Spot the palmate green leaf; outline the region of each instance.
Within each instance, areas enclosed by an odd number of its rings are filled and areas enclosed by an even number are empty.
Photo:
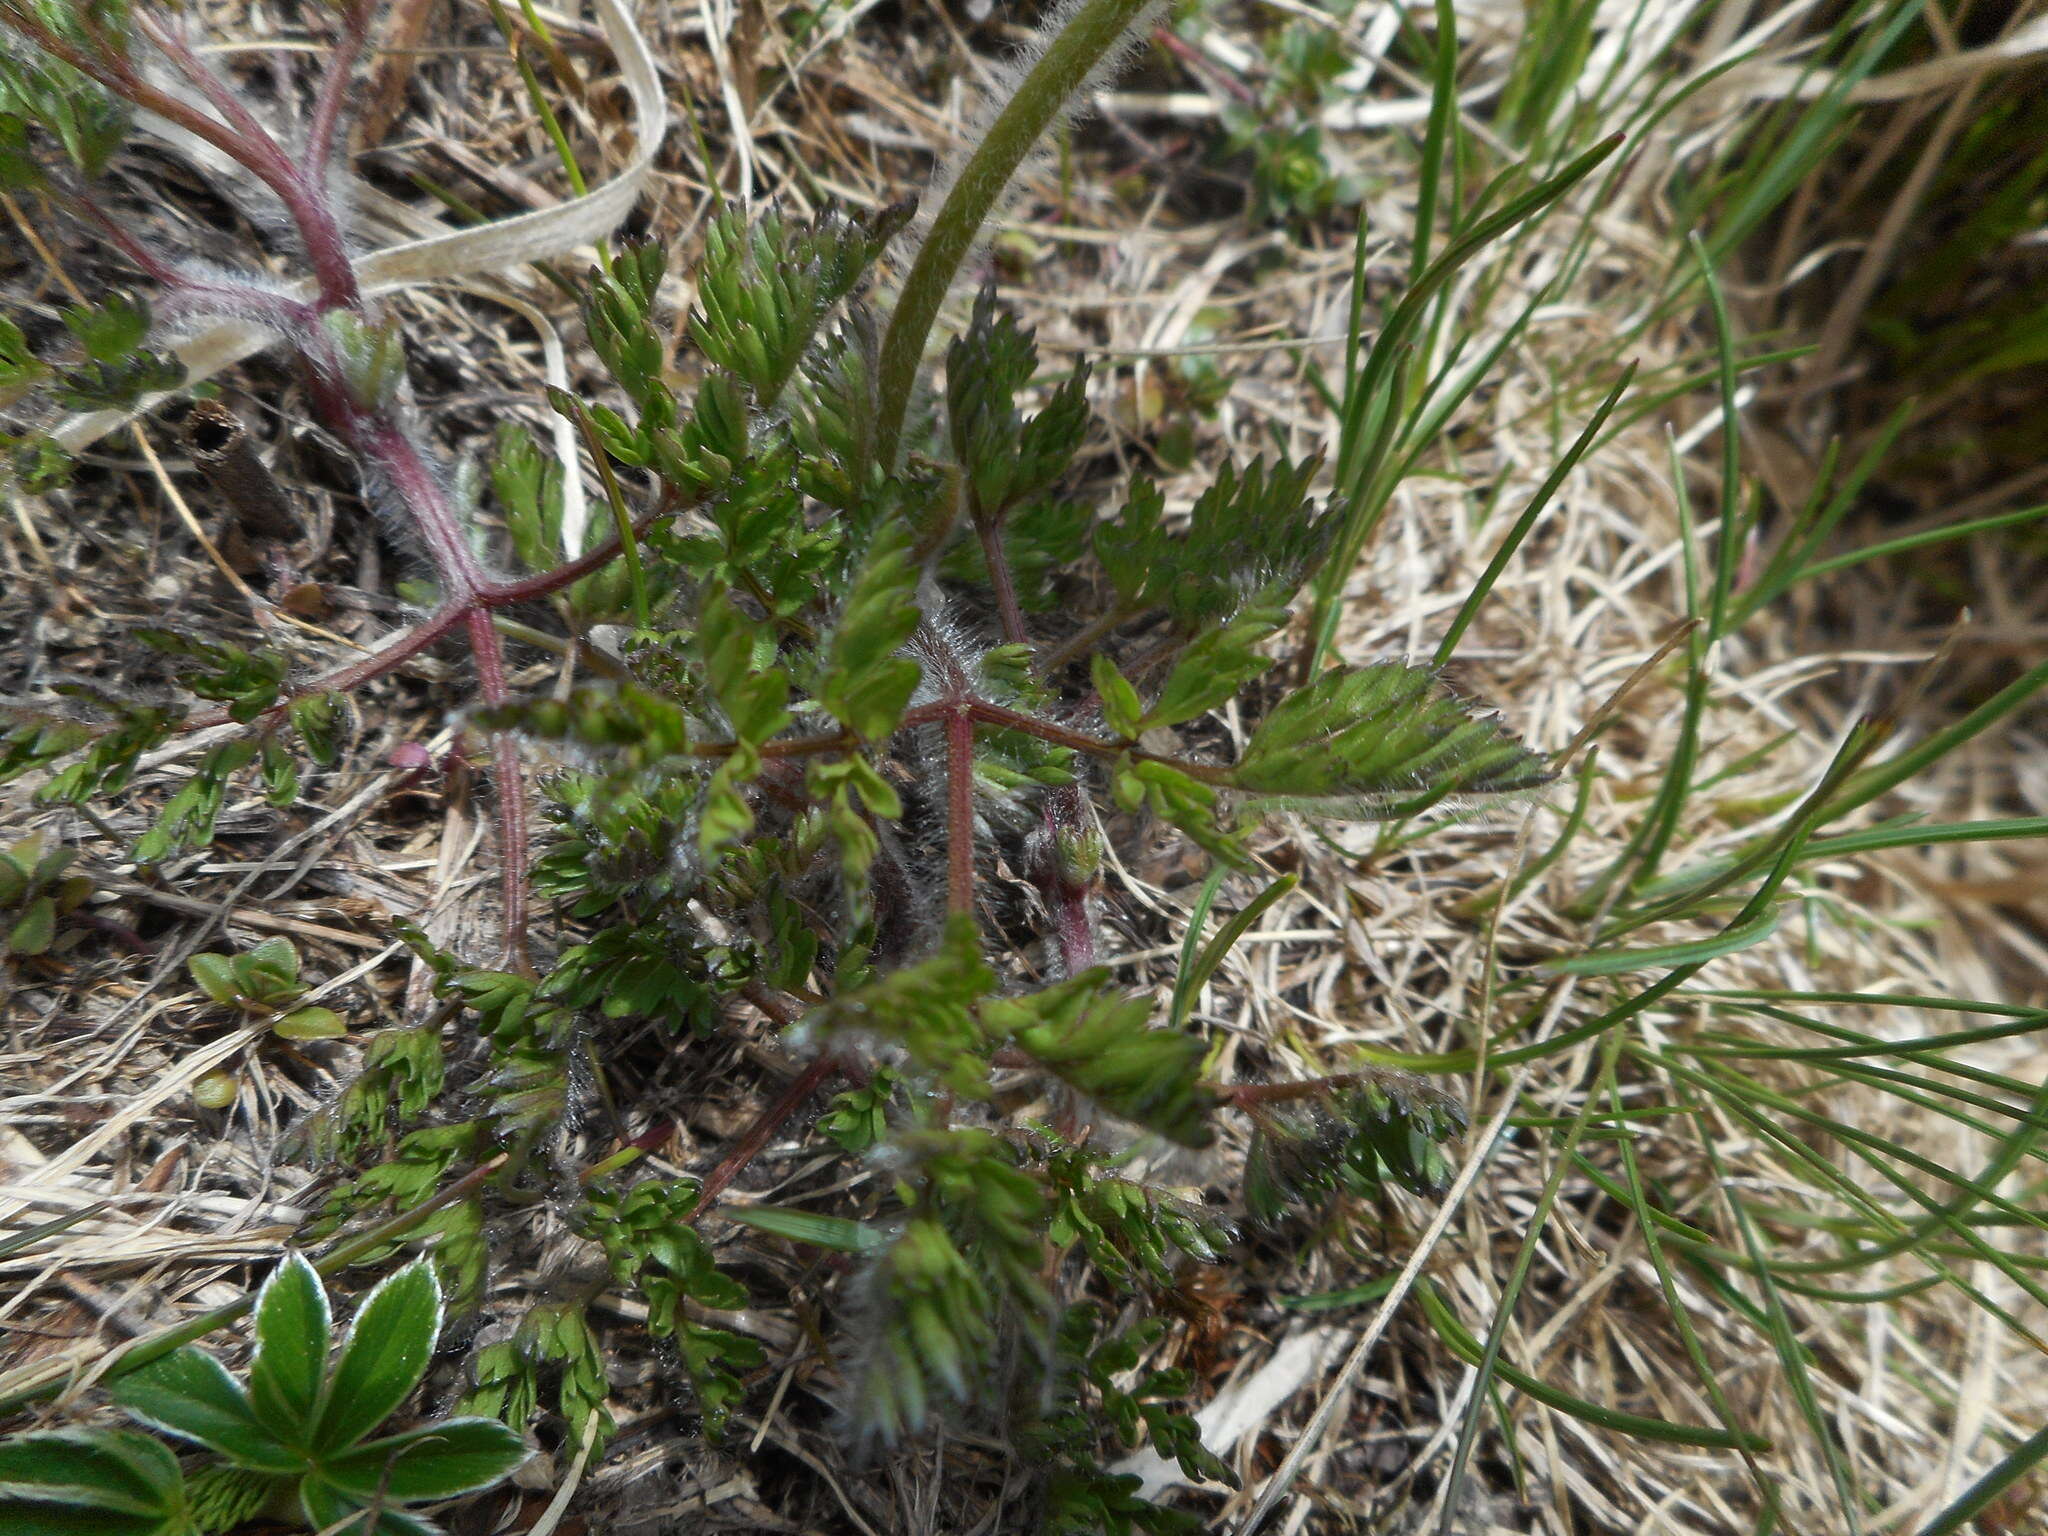
[[[330,1379],[309,1438],[314,1453],[323,1457],[352,1445],[396,1410],[412,1392],[424,1373],[441,1324],[441,1295],[431,1265],[416,1260],[379,1283],[359,1308]]]
[[[521,1436],[496,1419],[461,1417],[439,1421],[364,1443],[320,1463],[320,1474],[332,1486],[368,1501],[380,1495],[396,1502],[431,1502],[486,1488],[505,1478],[531,1455]]]
[[[331,1313],[322,1281],[302,1254],[292,1253],[276,1268],[260,1289],[254,1311],[255,1349],[249,1371],[249,1397],[256,1415],[284,1441],[303,1444],[319,1399],[331,1341]]]
[[[1283,808],[1356,819],[1387,819],[1410,814],[1453,797],[1510,794],[1539,788],[1554,778],[1543,760],[1506,732],[1497,716],[1483,715],[1447,687],[1431,669],[1388,660],[1361,668],[1332,670],[1281,702],[1263,721],[1232,772],[1232,782],[1254,808]]]
[[[152,1438],[126,1430],[74,1429],[22,1435],[0,1442],[0,1536],[187,1536],[192,1531],[179,1464],[169,1450]]]
[[[344,1536],[441,1536],[441,1528],[428,1520],[385,1505],[377,1505],[374,1517],[364,1513],[373,1506],[373,1501],[343,1490],[316,1472],[299,1481],[300,1506],[309,1529],[314,1532],[337,1531]]]
[[[111,1388],[111,1395],[128,1413],[161,1431],[203,1444],[235,1464],[261,1471],[290,1472],[303,1464],[303,1456],[287,1447],[257,1415],[246,1392],[215,1357],[188,1345],[121,1377]]]
[[[982,1011],[983,1022],[993,1036],[1006,1036],[1074,1089],[1091,1097],[1114,1114],[1190,1147],[1206,1146],[1214,1137],[1208,1119],[1216,1101],[1199,1080],[1207,1045],[1198,1035],[1149,1028],[1150,1004],[1145,998],[1116,995],[1108,968],[1098,967],[1036,992],[986,1003]]]

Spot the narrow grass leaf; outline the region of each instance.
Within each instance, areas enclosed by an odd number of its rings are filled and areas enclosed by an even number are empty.
[[[1168,1026],[1176,1030],[1182,1028],[1200,993],[1235,945],[1270,907],[1299,884],[1299,876],[1287,874],[1271,883],[1240,911],[1231,917],[1190,966],[1185,954],[1199,938],[1203,913],[1192,919],[1183,956],[1182,972],[1176,980]]]
[[[1504,1360],[1495,1366],[1499,1377],[1538,1402],[1594,1426],[1645,1440],[1721,1450],[1744,1448],[1758,1453],[1772,1449],[1770,1440],[1759,1434],[1680,1424],[1619,1411],[1571,1395],[1536,1378]],[[1432,1327],[1451,1351],[1469,1365],[1478,1365],[1484,1354],[1479,1341],[1460,1323],[1429,1280],[1421,1279],[1414,1291]]]

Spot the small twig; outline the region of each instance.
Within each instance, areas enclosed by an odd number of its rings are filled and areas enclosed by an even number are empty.
[[[735,1178],[752,1161],[828,1076],[840,1067],[833,1051],[821,1051],[772,1103],[760,1113],[728,1155],[702,1180],[696,1205],[689,1219],[693,1223],[700,1219]]]
[[[217,399],[196,402],[183,424],[182,435],[194,464],[232,508],[244,531],[253,537],[290,541],[301,531],[281,488],[254,450],[243,422],[233,410]]]

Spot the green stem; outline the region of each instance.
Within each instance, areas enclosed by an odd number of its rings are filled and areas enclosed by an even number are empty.
[[[1051,43],[989,127],[980,144],[960,172],[921,246],[894,310],[882,348],[879,371],[878,463],[886,470],[895,469],[903,425],[931,329],[944,298],[988,216],[1028,153],[1095,69],[1155,0],[1087,0]]]

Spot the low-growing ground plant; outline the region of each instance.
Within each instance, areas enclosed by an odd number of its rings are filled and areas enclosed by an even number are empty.
[[[1603,1431],[1725,1455],[1770,1519],[1769,1440],[1743,1420],[1674,1304],[1705,1409],[1684,1419],[1588,1402],[1507,1357],[1514,1308],[1568,1173],[1635,1222],[1664,1291],[1705,1284],[1776,1354],[1848,1509],[1860,1507],[1783,1298],[1927,1241],[1936,1281],[1980,1293],[1951,1259],[1984,1260],[2033,1296],[2040,1287],[1978,1231],[2026,1215],[1995,1186],[2031,1156],[2039,1109],[2006,1077],[1970,1110],[2015,1119],[1984,1173],[1937,1200],[1840,1120],[1735,1063],[1788,1048],[1743,1033],[1759,1016],[1808,1028],[1827,997],[1692,992],[1698,970],[1767,937],[1815,862],[1926,836],[1909,826],[1816,838],[2038,689],[2039,669],[1925,748],[1877,762],[1891,719],[1850,725],[1819,784],[1742,812],[1713,857],[1681,860],[1724,646],[1808,573],[1849,489],[1823,488],[1760,546],[1734,446],[1736,354],[1709,259],[1688,264],[1663,299],[1709,298],[1728,455],[1718,492],[1726,531],[1703,559],[1680,475],[1688,620],[1648,662],[1683,700],[1681,740],[1625,848],[1565,900],[1573,953],[1533,955],[1464,1042],[1435,1053],[1371,1050],[1252,1080],[1190,1014],[1237,939],[1296,883],[1253,852],[1262,817],[1380,824],[1374,859],[1396,857],[1449,812],[1556,795],[1564,823],[1553,846],[1466,900],[1459,921],[1485,923],[1564,853],[1583,826],[1596,760],[1536,753],[1443,670],[1563,478],[1639,396],[1621,366],[1576,380],[1561,458],[1420,660],[1337,660],[1350,578],[1396,497],[1587,248],[1579,241],[1482,346],[1458,331],[1458,306],[1499,291],[1534,228],[1627,168],[1614,135],[1582,143],[1570,69],[1518,72],[1494,176],[1459,122],[1457,17],[1440,5],[1407,284],[1369,301],[1360,228],[1342,366],[1313,376],[1337,426],[1329,461],[1273,451],[1215,463],[1192,496],[1089,463],[1090,369],[1052,365],[994,289],[961,283],[1017,170],[1155,16],[1133,0],[1060,7],[916,210],[721,205],[685,284],[660,242],[611,239],[570,287],[607,387],[549,397],[584,459],[505,425],[483,474],[444,465],[412,397],[405,336],[360,283],[331,164],[374,16],[366,0],[334,7],[326,72],[296,133],[266,127],[166,12],[99,0],[1,0],[0,174],[95,229],[150,292],[79,304],[45,337],[0,330],[0,387],[21,410],[130,410],[182,381],[165,329],[236,319],[268,326],[374,509],[424,556],[423,614],[356,662],[309,670],[284,648],[156,625],[140,636],[211,709],[82,693],[21,708],[0,747],[0,775],[38,777],[37,800],[96,817],[154,752],[204,730],[199,766],[127,852],[144,875],[211,841],[230,784],[252,781],[277,805],[334,756],[352,695],[460,636],[473,665],[451,777],[487,766],[499,872],[495,940],[482,949],[401,923],[422,983],[404,1020],[366,1035],[351,1085],[294,1126],[289,1154],[334,1172],[303,1242],[342,1237],[323,1273],[424,1247],[452,1313],[479,1311],[506,1213],[556,1211],[586,1261],[467,1359],[463,1411],[544,1436],[578,1469],[615,1433],[602,1316],[622,1307],[656,1344],[674,1400],[715,1439],[766,1390],[766,1351],[734,1318],[758,1293],[705,1230],[711,1216],[804,1254],[834,1313],[808,1340],[833,1372],[842,1441],[867,1459],[959,1424],[988,1429],[1045,1530],[1191,1530],[1111,1460],[1147,1442],[1192,1481],[1233,1481],[1184,1409],[1195,1375],[1150,1353],[1191,1314],[1190,1274],[1265,1235],[1305,1249],[1307,1215],[1363,1247],[1451,1179],[1466,1102],[1431,1079],[1503,1089],[1486,1154],[1538,1065],[1593,1074],[1571,1115],[1514,1119],[1555,1158],[1491,1322],[1468,1328],[1444,1288],[1409,1274],[1423,1323],[1478,1374],[1447,1487],[1455,1493],[1500,1383]],[[473,1488],[513,1465],[509,1438],[447,1424],[404,1432],[368,1494],[362,1440],[415,1383],[342,1436],[324,1406],[277,1414],[260,1445],[194,1406],[237,1411],[233,1376],[187,1344],[249,1310],[248,1300],[119,1351],[102,1372],[112,1401],[227,1458],[233,1500],[132,1430],[31,1430],[6,1443],[7,1467],[55,1453],[139,1531],[282,1509],[321,1529],[370,1508],[381,1529],[417,1529],[401,1505],[456,1492],[455,1474],[409,1476],[440,1435],[476,1438]],[[152,113],[265,187],[305,267],[296,289],[193,261],[109,216],[94,185],[137,110]],[[643,1174],[674,1127],[612,1096],[611,1053],[651,1031],[677,1043],[748,1044],[783,1081],[714,1163],[684,1177]],[[1152,837],[1206,870],[1169,1006],[1125,992],[1105,872]],[[215,1015],[271,1025],[280,1049],[343,1037],[348,1020],[304,1002],[297,950],[281,941],[190,962]],[[1712,1125],[1761,1136],[1841,1202],[1838,1262],[1792,1251],[1804,1228],[1722,1176]],[[831,1160],[834,1198],[744,1196],[757,1158],[831,1092],[805,1143]],[[430,1284],[410,1266],[372,1293],[318,1402],[338,1403],[358,1347],[426,1348],[385,1314]],[[1706,1191],[1647,1179],[1629,1137],[1667,1116],[1704,1139]],[[274,1373],[273,1321],[323,1295],[295,1263],[258,1300],[248,1402]],[[30,959],[76,889],[38,846],[17,882]],[[1318,31],[1289,28],[1290,110],[1309,122],[1336,67]],[[1258,188],[1265,212],[1308,220],[1351,194],[1268,164]],[[10,446],[18,485],[47,488],[71,469],[57,434],[29,427]],[[1833,1137],[1915,1204],[1904,1219],[1806,1145]],[[528,695],[510,663],[525,644],[575,659],[574,686]],[[1249,1146],[1230,1194],[1192,1158],[1226,1129]],[[62,1373],[33,1368],[0,1377],[0,1410],[50,1395]],[[607,1114],[616,1149],[586,1161],[567,1128]],[[1254,894],[1211,938],[1202,924],[1229,876]],[[601,490],[600,538],[568,515],[586,471]],[[1252,1525],[1291,1487],[1309,1435],[1265,1486]],[[523,52],[550,53],[542,20],[498,18]],[[1737,1241],[1697,1224],[1708,1194],[1728,1198]],[[1623,97],[1639,82],[1630,59],[1606,58],[1596,77]],[[1651,122],[1674,102],[1647,89],[1625,121]],[[1869,1040],[1828,1036],[1845,1078]],[[563,141],[536,74],[530,103]]]
[[[26,1434],[0,1443],[0,1528],[12,1532],[96,1532],[111,1536],[183,1536],[229,1530],[259,1516],[300,1517],[311,1531],[348,1529],[369,1536],[429,1536],[439,1528],[404,1506],[444,1502],[497,1484],[530,1454],[519,1436],[497,1418],[463,1417],[429,1421],[386,1436],[374,1433],[419,1387],[440,1330],[442,1305],[431,1267],[418,1260],[391,1275],[366,1296],[339,1352],[335,1354],[326,1288],[309,1263],[296,1253],[279,1266],[255,1301],[253,1353],[245,1382],[235,1379],[213,1355],[187,1345],[127,1374],[112,1389],[113,1400],[140,1424],[213,1453],[189,1473],[158,1440],[124,1429],[75,1429]]]
[[[1095,1315],[1088,1290],[1158,1300],[1183,1259],[1214,1260],[1232,1240],[1228,1217],[1125,1166],[1133,1150],[1208,1145],[1225,1114],[1257,1126],[1250,1210],[1270,1222],[1298,1203],[1441,1187],[1456,1101],[1371,1066],[1298,1082],[1229,1083],[1207,1075],[1208,1041],[1116,987],[1098,913],[1105,816],[1140,815],[1174,827],[1225,868],[1253,867],[1241,829],[1266,810],[1383,820],[1542,788],[1550,767],[1428,666],[1397,660],[1302,673],[1284,651],[1291,604],[1337,550],[1349,508],[1312,493],[1316,460],[1226,464],[1184,512],[1144,478],[1078,493],[1067,474],[1089,426],[1086,367],[1045,382],[1032,336],[985,291],[933,374],[925,353],[942,302],[1017,166],[1150,10],[1132,0],[1096,0],[1060,18],[914,235],[909,204],[866,216],[729,207],[708,232],[682,374],[661,303],[668,253],[653,243],[614,243],[582,279],[582,318],[624,405],[555,394],[595,461],[611,507],[611,540],[562,565],[563,468],[515,427],[502,433],[489,482],[523,576],[497,574],[472,491],[442,470],[411,406],[401,337],[358,286],[325,167],[372,14],[365,3],[337,10],[338,50],[296,151],[261,126],[161,12],[6,0],[10,92],[20,113],[7,171],[88,219],[158,290],[67,319],[87,362],[20,365],[73,406],[128,406],[177,381],[149,319],[258,318],[277,332],[379,506],[416,537],[434,573],[433,611],[365,661],[305,679],[282,653],[156,631],[212,712],[137,711],[95,727],[25,719],[6,740],[9,773],[50,771],[41,799],[89,804],[175,733],[234,724],[134,853],[145,866],[208,839],[229,778],[255,770],[288,802],[298,782],[288,731],[317,753],[342,695],[459,631],[477,666],[468,730],[491,743],[506,967],[486,970],[409,930],[446,1006],[488,1050],[464,1117],[438,1098],[444,1040],[425,1026],[372,1036],[361,1081],[307,1131],[320,1150],[353,1159],[386,1139],[394,1100],[411,1129],[333,1195],[316,1237],[360,1210],[418,1208],[460,1166],[508,1152],[502,1187],[555,1178],[545,1162],[610,1017],[709,1034],[741,1009],[777,1023],[802,1068],[721,1165],[696,1179],[630,1181],[627,1160],[577,1171],[583,1229],[681,1364],[707,1431],[717,1434],[762,1356],[755,1342],[705,1319],[748,1299],[694,1229],[752,1157],[821,1087],[849,1083],[821,1128],[887,1189],[861,1221],[749,1206],[730,1215],[856,1262],[842,1359],[845,1432],[862,1447],[921,1433],[941,1403],[999,1405],[1057,1469],[1044,1494],[1052,1527],[1174,1525],[1095,1461],[1098,1435],[1147,1436],[1199,1476],[1231,1476],[1164,1400],[1188,1389],[1174,1372],[1119,1385],[1145,1332]],[[307,296],[180,262],[102,216],[90,181],[133,109],[160,113],[236,161],[279,202],[310,269]],[[479,1361],[474,1403],[522,1420],[548,1360],[574,1433],[601,1434],[603,1389],[578,1306],[532,1318],[508,1350]],[[304,1006],[294,948],[277,938],[245,954],[192,957],[205,995],[299,1042],[342,1033],[337,1014]],[[264,1476],[296,1471],[197,1417],[202,1397],[233,1395],[217,1364],[188,1349],[116,1378],[116,1401]],[[554,596],[578,643],[609,624],[593,681],[552,699],[513,694],[495,615]],[[450,1297],[472,1304],[484,1278],[482,1189],[425,1229]],[[323,1431],[304,1442],[303,1513],[319,1529],[357,1492]],[[584,922],[589,938],[551,955],[529,938],[533,895]],[[253,1381],[273,1376],[272,1314],[313,1282],[294,1268],[260,1302]],[[885,249],[909,240],[909,270],[891,304],[877,303],[868,273]],[[425,1284],[412,1269],[372,1296],[343,1365],[372,1344],[389,1287]],[[160,1455],[105,1436],[75,1453],[162,1471]],[[547,851],[529,868],[529,796],[537,792]],[[48,439],[28,437],[18,462],[55,474]],[[1224,709],[1251,725],[1236,750],[1211,722]],[[102,126],[82,141],[66,112]]]

